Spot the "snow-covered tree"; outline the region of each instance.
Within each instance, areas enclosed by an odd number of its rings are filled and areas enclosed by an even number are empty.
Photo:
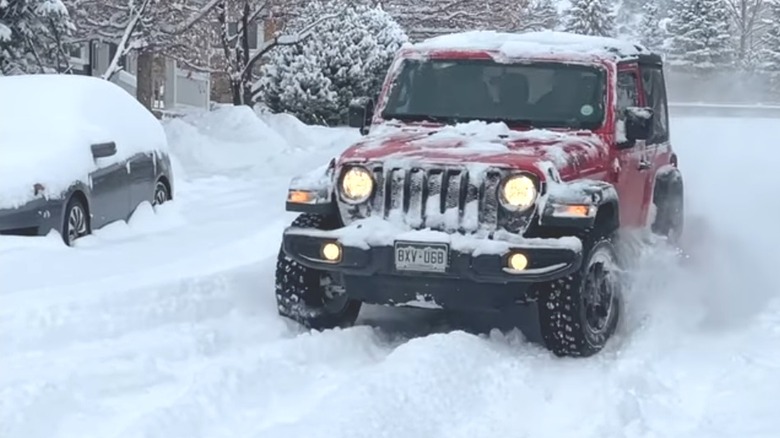
[[[315,17],[337,11],[338,17],[317,24],[310,37],[294,45],[280,48],[270,53],[260,72],[261,76],[255,87],[257,99],[265,104],[273,111],[291,113],[308,123],[340,124],[346,122],[349,103],[353,98],[376,95],[391,61],[398,49],[407,39],[406,34],[390,15],[378,8],[347,5],[332,1],[324,2],[312,1],[301,14],[299,18],[290,23],[291,32],[304,27],[308,20],[304,17]]]
[[[763,48],[760,54],[761,64],[762,69],[770,73],[772,92],[778,97],[780,97],[780,0],[769,0],[768,8],[769,10],[768,27],[763,39]]]
[[[652,1],[648,1],[643,7],[643,13],[640,28],[640,37],[641,43],[651,50],[657,52],[662,50],[665,36],[660,24],[661,17],[656,3]]]
[[[725,0],[726,6],[731,17],[735,36],[737,41],[735,56],[743,68],[750,69],[754,65],[761,40],[761,35],[765,28],[767,23],[763,20],[767,7],[767,0]]]
[[[615,15],[610,0],[572,0],[570,8],[565,13],[565,31],[586,35],[611,37],[615,35]]]
[[[68,58],[65,52],[64,42],[72,28],[67,9],[60,0],[0,0],[0,74],[38,73],[67,70]]]
[[[486,29],[511,31],[523,28],[522,24],[526,8],[529,0],[384,0],[377,3],[400,23],[412,40],[417,40],[446,33],[477,29]]]
[[[670,12],[671,19],[667,28],[670,34],[668,42],[668,52],[670,64],[683,67],[689,70],[701,72],[711,71],[716,68],[731,66],[733,58],[733,48],[729,13],[724,0],[675,0]]]
[[[525,18],[522,28],[525,30],[537,31],[544,30],[555,30],[559,27],[560,19],[559,14],[554,0],[531,0],[526,9]]]
[[[185,58],[193,64],[208,61],[202,56],[201,49],[210,50],[205,43],[204,35],[209,31],[204,27],[199,27],[207,16],[221,0],[64,0],[73,18],[76,28],[76,36],[73,42],[97,41],[114,44],[116,48],[115,53],[103,75],[103,79],[110,79],[123,69],[122,61],[129,54],[135,52],[138,56],[138,75],[137,98],[144,105],[151,109],[153,91],[152,74],[154,57],[159,54],[179,54],[180,58]]]

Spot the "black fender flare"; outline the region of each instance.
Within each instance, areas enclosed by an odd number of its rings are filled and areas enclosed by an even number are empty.
[[[595,180],[578,180],[567,183],[561,182],[552,182],[548,184],[546,193],[541,198],[539,213],[539,224],[543,227],[555,227],[585,229],[592,228],[598,224],[612,230],[618,228],[620,224],[619,200],[617,190],[611,183]],[[574,215],[567,212],[567,208],[572,206],[587,207],[587,213]]]
[[[286,211],[291,212],[307,213],[325,216],[329,216],[337,214],[337,206],[333,195],[334,191],[335,171],[335,159],[332,159],[327,165],[321,166],[311,171],[293,178],[290,183],[286,203]],[[307,202],[301,202],[295,195],[305,194],[307,198]]]
[[[682,197],[684,194],[684,184],[682,172],[680,170],[676,165],[670,163],[659,168],[656,173],[653,179],[652,196],[652,202],[657,205],[659,201],[670,193],[678,192]]]

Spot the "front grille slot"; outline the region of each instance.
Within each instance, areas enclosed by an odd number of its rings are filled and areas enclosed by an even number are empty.
[[[501,176],[498,170],[489,170],[470,173],[466,168],[440,168],[418,167],[405,168],[393,167],[384,168],[377,166],[374,170],[377,187],[370,214],[377,215],[393,221],[401,221],[416,229],[427,228],[450,232],[474,232],[480,229],[495,230],[498,222],[498,201],[495,195]]]

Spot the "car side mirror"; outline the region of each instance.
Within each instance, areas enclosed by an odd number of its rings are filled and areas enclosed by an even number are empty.
[[[91,147],[92,154],[95,159],[101,158],[108,157],[115,155],[117,151],[116,145],[114,141],[109,142],[93,144]]]
[[[625,130],[626,137],[629,142],[633,142],[639,140],[648,140],[652,134],[653,120],[654,113],[651,107],[628,107],[625,111]]]
[[[366,135],[368,132],[368,126],[370,126],[374,108],[374,100],[367,97],[363,97],[359,98],[356,98],[351,101],[349,106],[348,117],[349,126],[355,128],[359,128],[362,135]]]

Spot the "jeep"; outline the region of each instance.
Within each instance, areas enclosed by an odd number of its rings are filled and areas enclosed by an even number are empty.
[[[455,311],[488,311],[535,304],[542,344],[556,356],[588,357],[600,351],[617,329],[624,291],[617,240],[626,230],[650,231],[662,240],[677,241],[683,225],[683,179],[670,144],[665,80],[661,57],[639,45],[615,39],[556,32],[507,33],[476,31],[441,36],[401,47],[378,94],[355,100],[349,109],[349,125],[361,130],[361,139],[321,168],[291,180],[285,209],[300,214],[284,232],[277,265],[275,291],[280,315],[317,330],[354,325],[362,303],[440,308]]]

